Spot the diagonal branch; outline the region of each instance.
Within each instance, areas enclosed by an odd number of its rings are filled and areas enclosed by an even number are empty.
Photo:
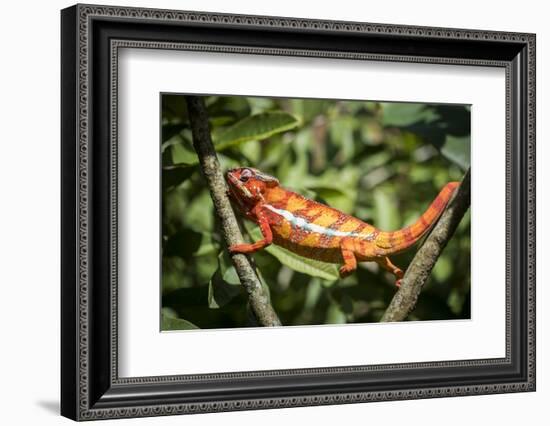
[[[441,217],[414,257],[405,274],[401,286],[392,299],[381,320],[387,322],[399,321],[404,320],[415,307],[418,297],[438,258],[455,231],[462,218],[470,206],[470,170],[468,169],[455,195],[443,213]]]
[[[203,98],[195,96],[185,96],[193,138],[193,144],[199,158],[201,168],[209,187],[216,213],[220,221],[223,236],[228,246],[244,242],[226,192],[226,186],[224,178],[211,138],[208,122],[208,115]],[[231,258],[240,280],[248,295],[249,303],[256,318],[262,326],[277,326],[281,325],[280,321],[269,300],[247,256],[240,254],[233,254]]]

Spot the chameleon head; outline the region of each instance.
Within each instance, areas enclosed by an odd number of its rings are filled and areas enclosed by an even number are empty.
[[[228,184],[231,198],[243,205],[252,206],[263,199],[263,195],[268,188],[272,188],[279,185],[279,180],[256,169],[247,167],[245,168],[238,168],[230,169],[226,174],[226,180]]]

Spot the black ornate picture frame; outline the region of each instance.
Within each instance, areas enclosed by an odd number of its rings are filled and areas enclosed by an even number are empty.
[[[86,5],[76,5],[61,12],[62,84],[62,276],[61,301],[62,339],[61,414],[75,420],[83,420],[270,408],[514,392],[535,390],[535,34],[359,23]],[[123,378],[118,376],[117,337],[117,86],[117,57],[120,47],[189,50],[275,56],[297,56],[340,59],[502,67],[506,74],[506,176],[493,178],[506,180],[506,356],[502,358],[398,364],[368,365],[193,375]]]

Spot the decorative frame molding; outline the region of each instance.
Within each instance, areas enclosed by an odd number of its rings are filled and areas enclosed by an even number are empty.
[[[535,38],[533,34],[361,23],[86,5],[77,5],[62,11],[62,400],[61,414],[76,420],[83,420],[313,405],[526,391],[535,390]],[[436,63],[501,67],[506,69],[506,199],[506,358],[406,364],[397,364],[178,376],[119,378],[117,371],[117,91],[118,49],[123,47],[209,51],[248,54],[308,56],[358,60]],[[403,384],[422,373],[428,384],[411,388]],[[232,393],[223,387],[236,379],[243,383],[242,389]],[[203,31],[214,28],[232,37],[224,41]],[[311,33],[331,43],[325,47],[307,38]],[[405,54],[406,48],[413,46],[416,55]],[[335,378],[346,383],[336,387],[333,382]],[[309,385],[296,386],[298,377]],[[251,33],[262,37],[251,40]]]

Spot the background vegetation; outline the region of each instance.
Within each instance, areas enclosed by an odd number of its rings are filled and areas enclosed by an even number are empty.
[[[272,98],[207,96],[205,100],[209,111],[212,135],[223,169],[240,166],[252,166],[277,177],[285,187],[349,213],[384,230],[395,230],[415,221],[448,181],[460,180],[469,165],[470,151],[470,112],[468,106]],[[198,160],[193,148],[184,97],[180,95],[162,95],[162,330],[256,326],[255,321],[247,306],[247,299],[222,244],[208,190],[198,168]],[[337,266],[304,259],[275,246],[253,255],[263,285],[268,289],[272,304],[284,325],[368,322],[378,321],[395,292],[394,277],[381,270],[373,263],[362,263],[357,272],[344,280],[338,279]],[[470,318],[470,217],[468,212],[437,263],[413,313],[408,318],[413,320]],[[404,270],[414,255],[414,248],[391,259]],[[248,239],[257,240],[261,235],[254,224],[242,221]]]

